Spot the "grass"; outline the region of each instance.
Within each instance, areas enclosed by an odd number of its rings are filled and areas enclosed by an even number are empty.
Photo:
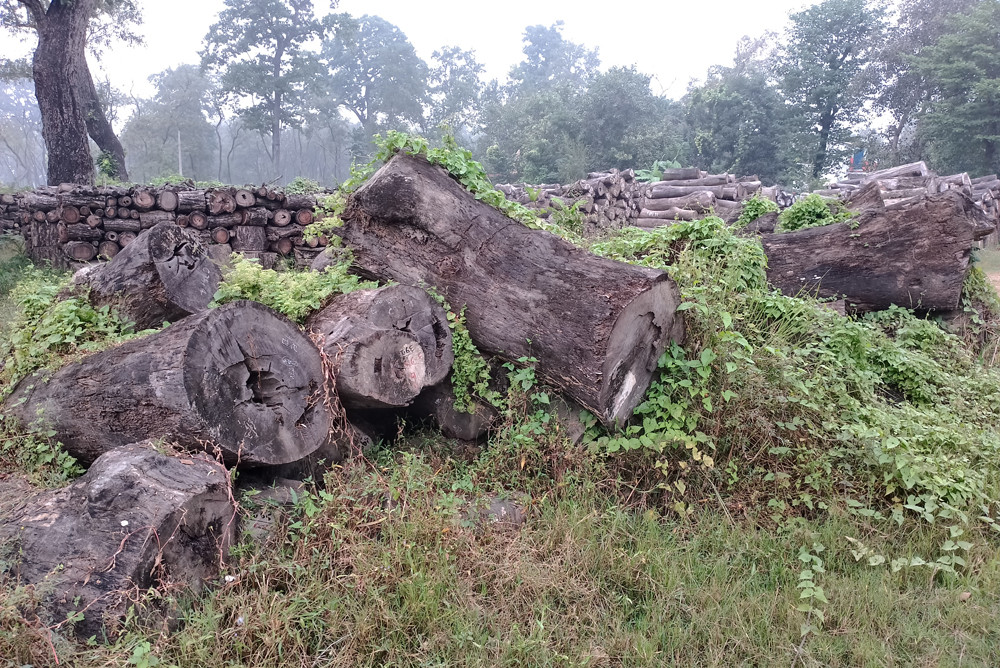
[[[854,559],[844,536],[860,536],[855,518],[834,514],[817,521],[795,521],[779,526],[735,507],[719,508],[713,499],[698,504],[694,519],[680,520],[621,506],[595,486],[578,481],[555,482],[531,503],[530,518],[522,530],[461,519],[464,498],[452,491],[466,464],[425,454],[404,454],[373,464],[360,461],[329,474],[324,496],[303,497],[271,542],[239,545],[229,574],[235,579],[199,601],[187,603],[182,627],[173,635],[130,621],[115,644],[90,649],[55,639],[61,663],[77,666],[124,665],[136,653],[175,666],[731,666],[735,665],[876,666],[988,666],[1000,663],[1000,562],[995,554],[983,549],[971,555],[969,573],[957,576],[870,566]],[[824,543],[826,572],[818,577],[828,599],[825,629],[801,642],[798,603],[799,546]],[[13,658],[11,665],[52,661],[52,651],[39,629],[13,613],[9,598],[0,619],[0,656]],[[928,554],[939,545],[942,529],[928,525],[900,532],[872,523],[861,537],[896,554]]]

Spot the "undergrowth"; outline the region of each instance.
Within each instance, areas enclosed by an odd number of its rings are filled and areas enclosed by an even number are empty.
[[[836,202],[827,200],[817,194],[810,194],[798,200],[779,215],[778,222],[775,229],[776,232],[786,232],[844,222],[851,220],[854,214]]]
[[[778,205],[774,202],[766,198],[759,195],[756,195],[743,202],[740,214],[735,224],[738,227],[745,227],[761,216],[770,213],[779,211]]]

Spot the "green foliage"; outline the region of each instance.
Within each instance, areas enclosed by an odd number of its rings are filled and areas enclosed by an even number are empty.
[[[5,298],[13,312],[10,326],[6,333],[6,340],[0,340],[0,359],[6,359],[0,373],[0,397],[6,395],[21,378],[41,368],[53,368],[63,363],[71,356],[94,352],[129,339],[135,335],[131,323],[121,319],[110,305],[94,308],[85,295],[75,294],[59,300],[55,297],[68,286],[68,277],[59,273],[29,267],[24,269],[19,281]]]
[[[471,414],[475,413],[477,399],[498,407],[502,406],[500,395],[490,387],[491,379],[490,366],[473,342],[466,325],[465,308],[456,313],[441,294],[429,287],[427,292],[444,307],[452,337],[452,346],[454,357],[451,373],[451,382],[455,397],[454,410]]]
[[[649,169],[642,169],[636,170],[636,176],[638,180],[646,182],[654,182],[662,180],[663,172],[668,169],[677,169],[681,167],[681,164],[675,160],[656,160]]]
[[[754,221],[761,216],[765,214],[779,211],[777,204],[770,200],[759,195],[755,195],[749,199],[743,202],[742,208],[740,215],[735,224],[736,227],[744,227]]]
[[[302,177],[296,177],[284,187],[284,191],[288,194],[312,194],[322,192],[323,188],[317,181]]]
[[[7,473],[26,474],[32,483],[49,488],[63,487],[75,478],[83,474],[84,470],[75,459],[63,450],[62,445],[55,440],[56,432],[44,426],[44,416],[40,415],[37,423],[26,429],[12,418],[0,414],[0,470]]]
[[[583,200],[578,200],[567,206],[558,196],[551,199],[553,203],[548,219],[548,223],[568,232],[573,235],[582,235],[584,230],[585,215],[580,209],[583,204]]]
[[[211,305],[216,306],[235,300],[246,299],[261,303],[300,323],[312,312],[320,308],[330,296],[362,289],[376,288],[378,283],[363,281],[347,272],[351,261],[345,258],[341,263],[327,267],[323,272],[307,271],[294,271],[280,272],[270,269],[263,269],[257,259],[249,259],[234,253],[230,267],[223,270],[223,279]]]
[[[811,194],[798,200],[791,206],[780,213],[776,228],[776,232],[787,232],[848,221],[852,218],[853,214],[836,203],[825,199],[817,194]]]

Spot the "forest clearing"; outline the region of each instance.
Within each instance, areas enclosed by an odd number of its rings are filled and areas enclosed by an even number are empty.
[[[995,109],[1000,79],[1000,3],[996,0],[826,0],[801,6],[719,4],[706,40],[700,7],[651,5],[625,30],[601,14],[532,6],[530,26],[515,3],[485,20],[445,2],[432,13],[406,3],[380,2],[378,17],[355,0],[178,0],[168,8],[132,0],[0,0],[0,505],[0,666],[172,666],[988,666],[1000,666],[1000,141]],[[497,60],[519,38],[520,60]]]

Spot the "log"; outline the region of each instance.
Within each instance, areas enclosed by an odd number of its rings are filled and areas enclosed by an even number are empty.
[[[674,169],[667,169],[662,171],[661,181],[683,180],[690,179],[696,179],[701,177],[701,171],[697,168],[678,168]]]
[[[261,252],[266,250],[267,246],[266,229],[262,227],[254,226],[234,226],[231,231],[232,239],[231,243],[234,251],[239,252]]]
[[[465,441],[475,441],[485,436],[490,428],[498,419],[500,413],[492,406],[482,402],[476,402],[472,413],[455,410],[455,397],[450,375],[444,381],[423,391],[413,404],[418,416],[426,416],[433,419],[444,436]]]
[[[42,422],[73,456],[88,464],[109,449],[144,438],[165,438],[194,451],[219,449],[227,465],[254,466],[285,464],[306,457],[326,442],[334,417],[323,396],[324,374],[319,351],[293,323],[259,303],[239,301],[193,315],[161,331],[81,359],[54,372],[27,377],[17,385],[3,408],[23,423]]]
[[[121,236],[122,246],[126,246],[113,260],[89,280],[91,300],[97,305],[115,303],[139,330],[160,327],[165,321],[175,322],[189,315],[203,311],[211,301],[221,280],[221,273],[208,257],[204,247],[192,231],[166,221],[148,230],[126,245]]]
[[[700,216],[694,211],[676,208],[671,208],[663,211],[653,211],[644,209],[640,211],[638,218],[654,218],[664,220],[678,220],[689,221],[694,220]]]
[[[192,211],[188,216],[188,223],[190,227],[200,231],[208,228],[208,216],[204,213],[200,211]]]
[[[844,200],[844,205],[849,209],[855,211],[873,210],[882,212],[885,208],[885,203],[880,189],[880,185],[878,181],[872,181],[861,188],[851,192]]]
[[[279,254],[283,256],[289,255],[294,250],[294,243],[291,238],[281,238],[271,244],[272,249]]]
[[[216,215],[224,213],[233,213],[236,209],[236,201],[232,194],[225,190],[217,189],[209,192],[207,196],[208,212],[212,215]]]
[[[63,489],[38,491],[25,484],[3,483],[8,489],[0,497],[0,544],[15,548],[0,563],[0,568],[21,585],[33,585],[47,617],[44,624],[58,624],[77,613],[83,617],[70,627],[81,640],[93,636],[114,638],[132,605],[136,587],[142,590],[167,582],[198,594],[204,582],[216,578],[221,563],[227,559],[234,536],[236,508],[225,468],[204,455],[181,459],[160,454],[149,443],[120,447],[100,456],[86,474]]]
[[[120,234],[118,241],[119,245],[123,248],[127,246],[136,240],[137,234],[131,231],[127,231]]]
[[[184,190],[177,193],[178,199],[177,212],[188,213],[195,211],[203,212],[207,210],[206,193],[204,190]]]
[[[161,189],[157,195],[156,200],[156,204],[159,209],[170,212],[176,210],[178,203],[178,196],[173,190],[167,189]]]
[[[929,195],[894,209],[863,211],[858,218],[856,230],[848,222],[779,234],[764,234],[761,240],[768,258],[767,279],[787,295],[795,295],[804,292],[823,297],[844,297],[849,311],[864,312],[884,309],[893,305],[925,311],[951,310],[959,307],[963,283],[971,263],[970,254],[977,241],[996,229],[992,223],[972,200],[958,192],[951,191],[937,195]]]
[[[480,350],[509,360],[532,355],[539,360],[536,371],[543,381],[563,389],[609,426],[627,420],[649,386],[659,358],[671,341],[681,341],[683,329],[677,288],[666,273],[597,257],[547,232],[529,229],[478,200],[440,168],[419,157],[396,155],[352,195],[340,235],[354,253],[356,268],[364,275],[411,285],[428,284],[439,290],[456,310],[466,305],[468,329]]]
[[[295,221],[298,225],[305,226],[310,225],[313,221],[314,217],[313,210],[304,208],[296,210],[294,217]]]
[[[113,219],[105,219],[103,225],[104,230],[121,233],[122,232],[138,232],[142,229],[140,221]]]
[[[208,216],[207,223],[209,229],[214,229],[219,227],[232,228],[241,225],[243,221],[243,216],[239,213],[232,213],[228,214],[224,214]]]
[[[154,195],[147,190],[135,190],[133,193],[133,205],[141,211],[146,211],[152,209],[156,203],[156,199]],[[178,194],[178,199],[180,202],[180,194]]]
[[[212,239],[214,243],[219,244],[227,244],[230,238],[230,233],[226,228],[222,227],[216,227],[212,232]]]
[[[315,194],[287,194],[285,200],[286,207],[290,209],[303,209],[303,208],[311,210],[317,206],[317,202],[318,196]]]
[[[88,262],[94,259],[97,254],[97,248],[91,243],[83,241],[73,241],[66,243],[63,247],[63,251],[67,257],[75,261],[82,262]]]
[[[292,222],[292,214],[289,210],[282,209],[274,211],[273,224],[280,227],[286,226]]]
[[[73,224],[78,223],[81,219],[81,214],[79,209],[74,206],[63,206],[61,210],[61,221],[68,224]]]
[[[664,211],[673,208],[686,209],[702,213],[706,213],[712,209],[716,203],[716,196],[710,191],[699,191],[682,197],[672,198],[647,199],[641,208],[652,211]]]
[[[254,206],[255,202],[255,197],[253,193],[245,189],[237,189],[233,196],[237,207],[246,208]]]
[[[98,256],[106,260],[111,260],[122,250],[115,240],[108,239],[100,243],[98,247]]]
[[[407,406],[426,388],[442,381],[450,371],[453,359],[451,334],[444,309],[422,289],[404,285],[393,285],[371,290],[361,290],[337,297],[307,320],[306,327],[321,337],[321,347],[332,364],[337,393],[346,407],[356,409],[387,408]]]
[[[920,161],[895,167],[868,173],[865,177],[867,179],[882,179],[898,177],[928,177],[929,171],[924,161]]]
[[[241,216],[241,225],[256,226],[266,226],[274,214],[266,208],[257,207],[256,208],[244,209],[239,212]]]
[[[173,222],[176,216],[172,213],[164,211],[148,211],[139,214],[139,220],[141,229],[149,229],[159,224],[166,222]]]
[[[694,193],[705,192],[710,192],[717,198],[722,198],[730,194],[730,200],[736,193],[736,189],[725,186],[677,186],[666,184],[668,185],[655,185],[649,189],[648,197],[651,199],[683,197]]]

